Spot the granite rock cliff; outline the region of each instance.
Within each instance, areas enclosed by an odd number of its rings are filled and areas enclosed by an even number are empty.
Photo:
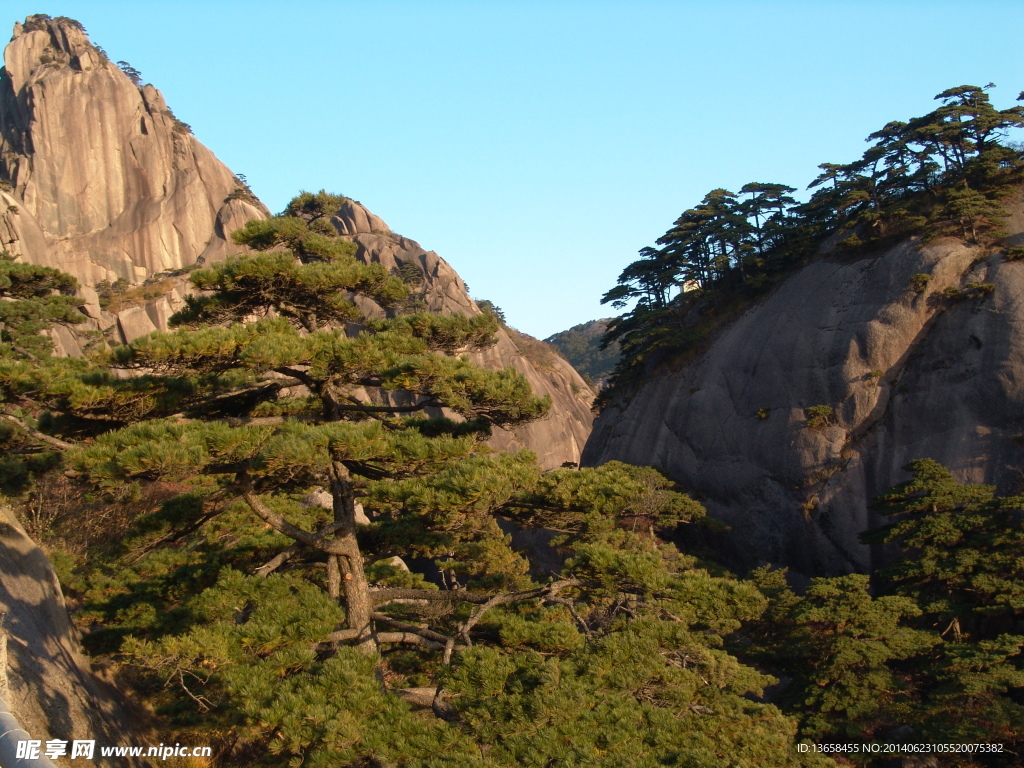
[[[869,499],[908,477],[901,467],[917,458],[930,457],[949,467],[961,481],[991,483],[1006,491],[1018,490],[1024,471],[1024,264],[1008,261],[999,247],[986,249],[949,238],[923,245],[915,239],[888,250],[854,257],[826,255],[798,272],[718,333],[704,353],[681,369],[653,374],[638,390],[604,410],[584,451],[583,464],[596,465],[612,459],[657,466],[701,497],[712,515],[733,526],[725,544],[733,564],[742,567],[764,562],[787,565],[809,576],[865,570],[885,554],[859,544],[858,533],[881,523],[869,509]],[[1012,244],[1024,239],[1024,216],[1018,201],[1009,220]],[[809,422],[806,408],[831,407],[833,416]]]
[[[103,280],[137,283],[159,272],[183,268],[199,260],[219,258],[236,249],[225,237],[232,229],[267,211],[255,198],[228,197],[241,186],[237,178],[172,115],[159,91],[151,85],[138,86],[90,42],[83,29],[69,20],[35,16],[16,26],[4,54],[5,74],[0,83],[0,174],[7,180],[21,213],[31,215],[48,245],[42,254],[33,240],[5,238],[4,248],[64,269],[89,286]]]
[[[248,220],[269,215],[267,210],[215,156],[170,112],[160,92],[150,85],[137,85],[92,44],[76,21],[36,16],[17,26],[5,53],[5,72],[0,81],[0,182],[7,188],[0,191],[0,247],[27,261],[59,268],[79,278],[92,330],[106,330],[112,341],[124,342],[163,328],[189,289],[185,277],[173,274],[195,264],[219,260],[242,249],[230,242],[230,233]],[[538,395],[551,395],[553,407],[548,418],[512,432],[497,432],[491,444],[501,449],[530,448],[547,469],[578,460],[590,429],[592,392],[571,366],[556,355],[531,354],[533,340],[518,342],[503,328],[496,346],[475,356],[478,363],[496,367],[512,365],[527,377]],[[409,263],[422,273],[421,305],[438,312],[479,313],[457,273],[439,256],[392,232],[381,219],[354,201],[348,201],[333,220],[339,232],[358,243],[358,257],[396,270]],[[141,291],[110,313],[100,308],[95,286],[120,279],[129,287],[148,282],[159,295],[154,298]],[[81,338],[61,330],[57,333],[58,349],[66,354],[80,354]]]

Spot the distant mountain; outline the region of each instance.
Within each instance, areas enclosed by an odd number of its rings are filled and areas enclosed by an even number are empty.
[[[619,359],[620,355],[618,344],[614,344],[606,349],[601,349],[601,341],[607,330],[610,318],[587,322],[550,336],[545,341],[555,346],[566,360],[597,390],[603,387]]]

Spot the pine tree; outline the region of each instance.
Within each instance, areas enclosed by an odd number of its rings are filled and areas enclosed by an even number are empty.
[[[130,499],[137,486],[158,483],[184,492],[139,522],[106,565],[80,573],[91,613],[106,629],[89,634],[94,650],[117,651],[167,685],[156,697],[180,727],[195,727],[200,719],[238,743],[247,763],[474,765],[544,764],[562,758],[593,765],[676,760],[683,754],[708,765],[797,765],[792,724],[773,707],[751,701],[769,681],[722,650],[722,637],[764,606],[756,591],[728,577],[714,577],[657,535],[703,515],[703,509],[655,471],[621,465],[541,474],[531,453],[492,455],[482,443],[492,426],[513,426],[541,416],[547,408],[517,373],[478,369],[459,354],[491,343],[498,324],[492,314],[468,318],[402,312],[403,281],[354,258],[352,244],[328,227],[339,198],[306,193],[277,218],[250,223],[233,237],[257,252],[191,274],[198,293],[173,320],[177,330],[152,335],[110,352],[109,363],[134,376],[68,378],[43,398],[81,420],[113,419],[68,457],[74,471],[113,498]],[[525,526],[555,528],[558,571],[538,575],[498,524],[499,515]],[[421,719],[401,697],[429,705],[436,719]],[[301,501],[317,487],[328,488],[326,506]],[[367,298],[383,311],[366,318]]]
[[[923,612],[919,623],[942,639],[936,650],[913,669],[923,693],[916,715],[919,731],[929,737],[981,738],[1006,744],[1007,749],[1018,751],[1024,731],[1024,664],[1020,658],[1024,643],[1024,533],[1019,526],[1024,497],[998,497],[993,486],[958,483],[947,469],[928,458],[907,465],[914,477],[878,498],[878,510],[898,521],[864,537],[871,542],[898,543],[904,553],[878,574],[891,592],[913,599]]]
[[[0,487],[8,491],[20,490],[30,483],[32,477],[53,467],[70,444],[40,429],[38,419],[41,414],[33,395],[45,382],[59,379],[69,370],[80,372],[88,366],[79,361],[61,360],[52,357],[53,347],[50,331],[56,326],[72,327],[86,320],[80,309],[83,302],[74,296],[77,283],[74,278],[55,269],[18,262],[5,251],[0,253],[0,401],[2,408],[0,415]]]
[[[343,199],[322,193],[296,197],[282,216],[249,223],[232,237],[259,252],[192,273],[192,284],[202,292],[170,321],[181,330],[146,337],[113,352],[114,363],[127,371],[149,372],[152,382],[182,381],[201,394],[173,419],[153,420],[154,409],[120,430],[100,436],[94,445],[76,456],[77,468],[95,481],[110,486],[140,478],[210,474],[241,495],[256,516],[294,543],[261,572],[265,575],[295,556],[310,550],[327,558],[327,594],[343,603],[348,629],[335,635],[371,652],[379,641],[372,624],[373,607],[356,532],[357,484],[360,480],[422,476],[469,457],[494,425],[512,426],[543,416],[549,404],[533,397],[525,380],[511,370],[487,371],[451,355],[493,343],[494,316],[450,317],[421,313],[374,320],[363,317],[354,297],[369,298],[385,308],[405,297],[405,285],[377,264],[364,265],[353,257],[354,245],[336,235],[327,218]],[[333,499],[333,520],[316,531],[300,528],[275,509],[274,500],[319,483],[328,486]],[[423,415],[446,407],[462,420]],[[355,337],[345,334],[344,324],[359,322],[364,329]]]

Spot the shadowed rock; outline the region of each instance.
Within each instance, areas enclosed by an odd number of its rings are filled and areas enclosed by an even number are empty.
[[[115,690],[92,675],[88,661],[80,654],[77,633],[70,621],[57,577],[48,559],[27,535],[7,508],[0,506],[0,611],[3,629],[8,637],[7,647],[9,695],[8,704],[24,729],[38,740],[57,739],[95,739],[98,745],[127,745],[141,741]],[[97,748],[96,763],[105,766],[142,765],[129,758],[102,759]]]
[[[950,238],[922,246],[916,240],[859,258],[824,257],[802,269],[715,336],[706,352],[679,370],[656,374],[635,392],[604,411],[584,452],[583,463],[594,466],[613,459],[660,467],[686,488],[698,493],[712,514],[733,526],[726,542],[734,565],[742,567],[766,561],[790,566],[809,575],[864,571],[885,554],[859,544],[858,534],[881,523],[868,509],[869,499],[908,478],[902,467],[912,460],[929,456],[952,469],[960,481],[993,483],[1014,492],[1024,475],[1024,265]],[[821,405],[834,409],[830,422],[810,426],[805,409]],[[970,289],[959,299],[943,295],[947,288],[963,289],[970,283],[995,285],[992,293]],[[1009,220],[1018,239],[1024,224],[1019,203]],[[931,275],[920,293],[910,283],[919,274]]]

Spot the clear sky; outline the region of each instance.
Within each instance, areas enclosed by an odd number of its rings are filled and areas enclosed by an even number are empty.
[[[504,309],[511,325],[540,337],[612,312],[598,303],[623,267],[714,187],[737,189],[748,181],[783,182],[802,189],[816,176],[818,163],[852,161],[865,149],[864,138],[887,122],[928,112],[935,94],[955,85],[997,83],[992,100],[1003,109],[1024,89],[1024,2],[914,2],[543,2],[527,0],[337,2],[305,0],[301,3],[219,0],[162,2],[12,1],[4,3],[8,23],[37,11],[77,18],[114,60],[126,60],[162,91],[179,118],[235,172],[246,174],[254,191],[276,212],[300,189],[325,189],[358,199],[400,233],[436,251],[461,273],[475,298],[491,300]]]

